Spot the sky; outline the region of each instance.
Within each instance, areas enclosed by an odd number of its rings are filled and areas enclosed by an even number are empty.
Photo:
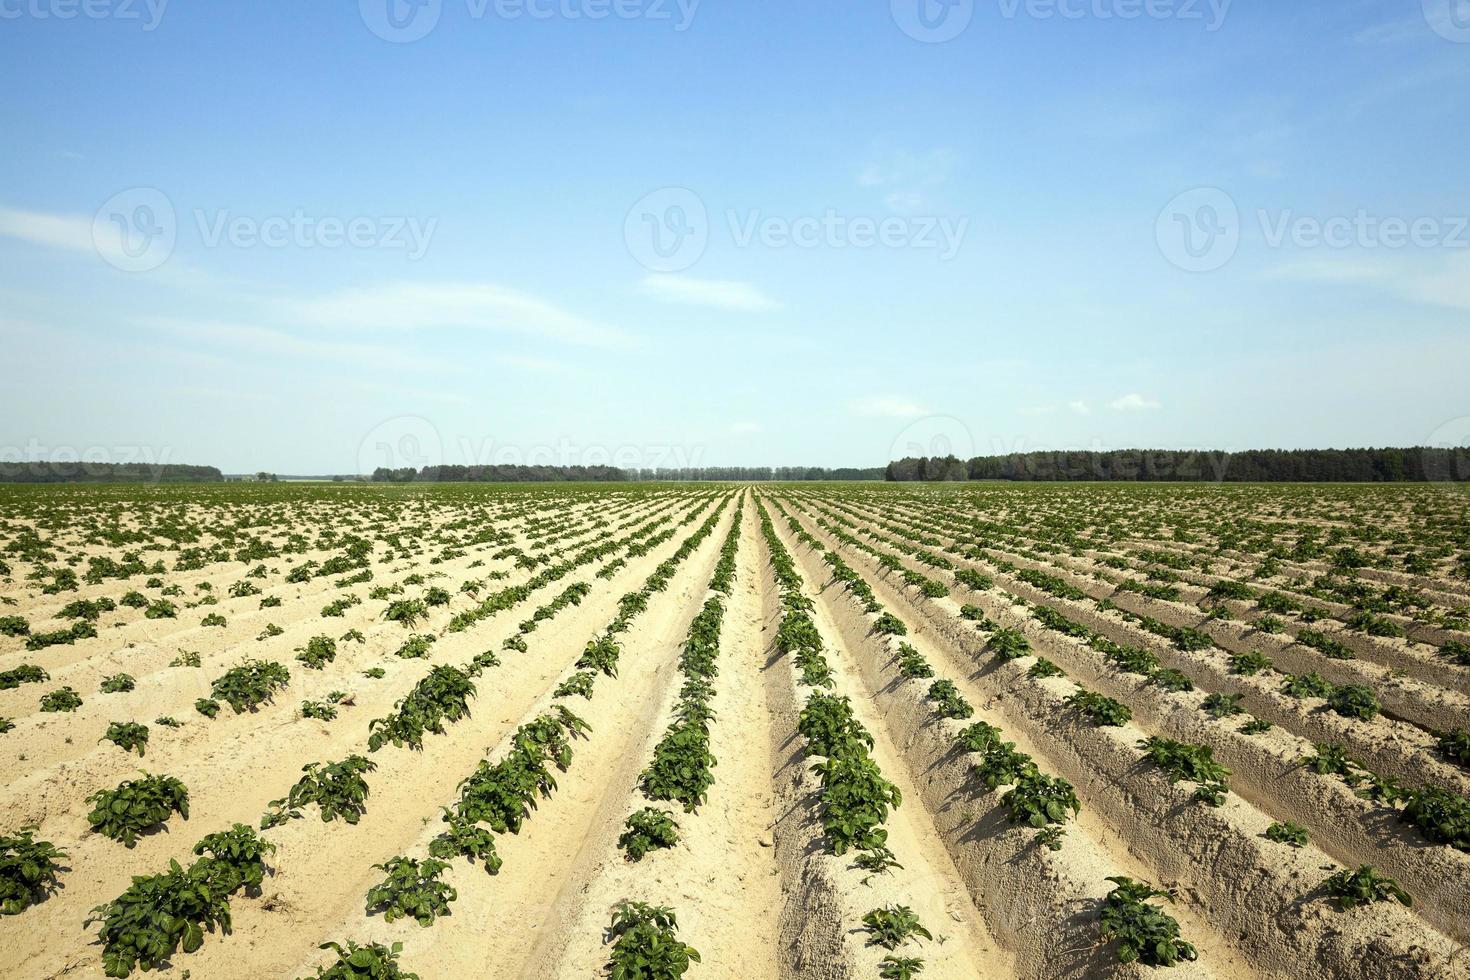
[[[264,5],[246,0],[0,0],[0,345],[8,369],[0,397],[0,458],[213,464],[228,472],[334,473],[430,463],[875,466],[899,455],[1136,447],[1229,449],[1470,443],[1470,0],[369,0]]]

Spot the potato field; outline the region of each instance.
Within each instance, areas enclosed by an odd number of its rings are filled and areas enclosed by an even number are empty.
[[[628,978],[1326,977],[1431,980],[1470,976],[1470,494],[1450,487],[841,484],[383,485],[306,483],[0,488],[0,976],[228,978]]]

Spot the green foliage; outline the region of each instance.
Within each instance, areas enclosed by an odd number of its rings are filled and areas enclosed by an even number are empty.
[[[1085,689],[1080,689],[1067,698],[1067,704],[1088,717],[1098,726],[1111,727],[1126,725],[1132,718],[1131,709],[1117,700]]]
[[[493,834],[449,808],[443,808],[443,821],[449,826],[429,844],[430,856],[444,860],[461,857],[480,861],[488,874],[497,874],[503,863],[496,850]]]
[[[376,769],[375,764],[363,757],[354,755],[340,762],[327,764],[309,763],[302,770],[304,774],[292,788],[286,798],[271,802],[272,811],[262,820],[262,830],[278,824],[287,818],[299,818],[301,808],[313,803],[317,804],[322,822],[331,822],[339,817],[350,825],[355,825],[366,810],[365,802],[369,794],[369,788],[363,776]]]
[[[628,860],[635,862],[652,850],[672,847],[679,842],[678,825],[667,813],[650,807],[636,811],[625,820],[625,830],[618,839],[618,846],[624,849]]]
[[[1334,689],[1332,684],[1315,672],[1302,675],[1288,675],[1281,691],[1288,696],[1299,699],[1311,697],[1316,698],[1328,698]]]
[[[1221,720],[1241,713],[1245,710],[1239,705],[1244,695],[1213,692],[1205,698],[1201,705],[1201,710],[1214,719]]]
[[[267,661],[255,660],[245,662],[229,670],[213,682],[211,689],[211,699],[228,703],[237,714],[256,711],[260,705],[271,701],[276,690],[284,687],[289,683],[290,673],[283,665]]]
[[[369,750],[376,752],[386,743],[421,750],[425,733],[443,734],[445,724],[457,722],[470,715],[469,701],[476,696],[476,686],[465,672],[448,665],[439,665],[434,668],[396,705],[393,714],[369,722]]]
[[[1271,841],[1284,844],[1294,848],[1304,847],[1308,842],[1308,834],[1305,828],[1293,822],[1288,821],[1284,822],[1274,822],[1265,831],[1264,836]]]
[[[1230,770],[1214,760],[1212,749],[1207,746],[1182,742],[1154,735],[1139,744],[1144,750],[1146,760],[1164,770],[1169,776],[1171,782],[1186,780],[1197,784],[1196,799],[1218,806],[1222,803]]]
[[[1438,734],[1438,749],[1444,757],[1463,766],[1470,766],[1470,732],[1463,728],[1455,728],[1448,732]]]
[[[395,655],[401,659],[422,659],[428,656],[431,645],[436,642],[436,637],[431,634],[413,634],[395,651]]]
[[[136,750],[141,758],[146,754],[146,747],[149,737],[149,730],[146,725],[130,722],[111,722],[108,727],[103,737],[98,741],[109,741],[126,751]]]
[[[1170,692],[1188,692],[1194,690],[1194,686],[1189,677],[1177,669],[1164,668],[1154,672],[1150,682]]]
[[[1116,959],[1123,964],[1139,962],[1152,967],[1172,967],[1183,961],[1194,962],[1198,955],[1195,946],[1181,938],[1178,922],[1156,905],[1149,904],[1148,900],[1155,897],[1172,898],[1171,894],[1123,876],[1111,876],[1107,879],[1117,886],[1105,897],[1101,914],[1101,937],[1105,942],[1116,941]]]
[[[413,628],[427,616],[428,608],[424,600],[420,599],[401,599],[390,602],[383,615],[386,620],[399,623],[406,629]]]
[[[933,668],[922,655],[913,647],[906,643],[900,643],[898,652],[894,658],[899,667],[900,674],[904,677],[910,679],[921,679],[932,678],[934,674]]]
[[[676,980],[684,975],[693,963],[700,961],[699,953],[692,947],[676,939],[677,924],[674,912],[670,908],[650,906],[644,903],[623,901],[614,908],[611,922],[605,932],[604,942],[613,944],[607,969],[610,980]]]
[[[40,711],[50,713],[75,711],[83,702],[82,698],[69,686],[64,686],[56,690],[43,695],[40,701]]]
[[[903,636],[908,634],[907,626],[896,616],[886,611],[877,617],[872,626],[872,632],[880,635]]]
[[[1381,711],[1381,705],[1372,689],[1364,685],[1346,685],[1334,688],[1327,696],[1328,707],[1341,716],[1364,721],[1372,720]]]
[[[991,636],[987,647],[1003,660],[1014,660],[1026,656],[1030,650],[1030,644],[1028,639],[1018,631],[1013,629],[997,629]]]
[[[12,669],[0,672],[0,690],[9,690],[14,689],[25,683],[37,683],[49,681],[49,675],[45,670],[35,664],[22,664]]]
[[[385,921],[391,923],[401,918],[412,918],[422,927],[431,926],[436,917],[449,914],[449,904],[457,899],[457,890],[439,878],[450,865],[432,857],[422,861],[400,856],[371,867],[385,872],[384,880],[369,890],[365,899],[368,913],[382,911]]]
[[[899,957],[890,955],[881,960],[879,966],[879,977],[883,980],[910,980],[923,971],[924,965],[922,959],[914,957]]]
[[[125,693],[134,690],[136,686],[135,678],[131,675],[124,673],[120,673],[104,678],[100,686],[101,693]]]
[[[1465,798],[1436,786],[1425,786],[1407,793],[1405,806],[1400,819],[1415,826],[1432,842],[1448,845],[1462,851],[1470,851],[1470,803]]]
[[[27,825],[13,836],[0,836],[0,915],[18,915],[55,889],[61,872],[68,869],[59,864],[69,856],[49,842],[34,839],[39,827]]]
[[[311,638],[304,648],[297,648],[295,659],[303,664],[308,668],[318,670],[324,669],[325,665],[334,661],[337,653],[336,641],[326,635],[318,635]]]
[[[969,719],[973,714],[973,708],[962,696],[953,682],[947,679],[938,679],[931,684],[926,699],[935,705],[935,714],[940,717],[959,720]]]
[[[400,969],[397,958],[402,948],[402,942],[396,942],[389,946],[373,943],[362,947],[349,939],[345,946],[335,942],[324,943],[318,948],[332,950],[336,956],[336,961],[326,967],[317,967],[316,980],[420,980],[417,974],[406,972]]]
[[[678,802],[690,813],[703,803],[714,778],[711,772],[716,760],[709,750],[709,735],[702,723],[676,724],[671,726],[655,748],[653,762],[641,773],[640,784],[643,791],[650,799]]]
[[[1350,910],[1361,904],[1368,905],[1378,902],[1395,900],[1406,906],[1412,906],[1414,900],[1391,878],[1380,875],[1370,866],[1364,865],[1355,871],[1341,870],[1324,881],[1323,887],[1328,897],[1332,899],[1340,909]]]
[[[893,950],[911,940],[923,939],[933,941],[933,936],[910,907],[899,905],[875,908],[863,916],[863,930],[868,934],[867,945]]]
[[[218,701],[207,698],[198,698],[195,703],[195,708],[197,712],[207,717],[212,719],[217,716],[220,709],[220,705]]]
[[[1038,830],[1052,824],[1063,824],[1080,812],[1081,805],[1073,787],[1067,780],[1030,771],[1021,775],[1013,788],[1002,797],[1001,803],[1009,808],[1009,819],[1012,824],[1021,824]]]
[[[1256,674],[1263,670],[1270,670],[1275,666],[1272,659],[1258,652],[1249,652],[1242,654],[1234,654],[1229,657],[1231,673],[1249,676]]]
[[[93,808],[87,817],[92,830],[133,849],[141,834],[166,822],[174,811],[187,820],[189,815],[189,793],[182,782],[170,776],[153,776],[145,772],[140,779],[124,781],[112,790],[99,790],[85,801]]]
[[[103,967],[108,977],[127,977],[139,964],[147,971],[163,965],[179,948],[190,954],[202,946],[204,931],[229,933],[231,924],[228,895],[239,882],[231,870],[209,859],[197,861],[187,870],[172,860],[168,872],[150,876],[135,876],[130,887],[114,901],[94,908],[86,923],[100,922],[99,940],[103,945]]]
[[[1065,671],[1047,658],[1039,656],[1036,661],[1028,670],[1028,676],[1037,679],[1051,677],[1065,676]]]

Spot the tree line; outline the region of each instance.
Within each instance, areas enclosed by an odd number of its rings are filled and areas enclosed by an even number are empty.
[[[0,463],[0,482],[35,484],[58,483],[214,483],[225,481],[222,473],[217,467],[171,464],[21,461]]]
[[[910,457],[887,464],[884,479],[899,482],[946,482],[972,480],[1071,482],[1159,481],[1164,482],[1423,482],[1470,481],[1470,448],[1409,447],[1395,448],[1221,451],[1123,450],[1101,452],[1079,451],[1036,452],[976,457],[967,462],[954,457]]]

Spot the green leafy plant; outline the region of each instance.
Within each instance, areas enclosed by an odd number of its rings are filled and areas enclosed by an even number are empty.
[[[365,803],[370,790],[362,775],[376,770],[375,764],[363,757],[354,755],[338,763],[308,763],[302,770],[304,774],[292,788],[286,798],[271,802],[272,811],[263,820],[262,830],[279,823],[284,819],[301,817],[300,808],[313,803],[317,804],[323,823],[340,818],[350,825],[355,825],[366,811]]]
[[[1116,885],[1105,897],[1101,914],[1101,937],[1106,942],[1116,942],[1116,959],[1121,963],[1141,962],[1150,967],[1172,967],[1183,961],[1197,960],[1197,950],[1192,944],[1182,939],[1178,922],[1156,905],[1149,904],[1149,899],[1159,897],[1172,900],[1172,895],[1124,876],[1112,876],[1107,879]]]
[[[938,679],[931,684],[926,699],[935,705],[935,713],[940,717],[961,720],[970,718],[973,714],[973,708],[963,697],[954,683],[947,679]]]
[[[900,905],[875,908],[864,915],[862,920],[864,929],[868,934],[867,945],[893,950],[911,940],[923,939],[933,941],[933,935],[921,923],[918,916],[910,907]]]
[[[62,871],[70,870],[59,864],[69,856],[49,842],[34,839],[39,827],[28,825],[12,836],[0,836],[0,915],[18,915],[54,890]]]
[[[625,820],[625,829],[618,839],[618,846],[624,849],[628,860],[636,862],[652,850],[673,847],[679,842],[678,826],[669,814],[651,807],[635,811]]]
[[[1201,704],[1200,709],[1214,719],[1221,720],[1241,713],[1245,710],[1239,705],[1244,695],[1215,692],[1207,696]]]
[[[304,664],[307,668],[318,670],[324,669],[325,665],[334,661],[337,653],[336,641],[326,635],[318,635],[311,638],[304,648],[297,648],[295,660]]]
[[[1009,808],[1009,819],[1012,824],[1019,824],[1040,830],[1049,825],[1063,824],[1081,811],[1081,805],[1073,787],[1067,780],[1029,771],[1019,777],[1014,787],[1002,797],[1001,802]]]
[[[131,675],[124,673],[120,673],[104,678],[100,686],[101,693],[125,693],[134,690],[136,686],[135,678]]]
[[[1084,689],[1080,689],[1066,699],[1066,703],[1092,720],[1095,725],[1106,727],[1115,727],[1127,724],[1132,718],[1131,709],[1115,699]]]
[[[146,725],[130,722],[111,722],[100,741],[109,741],[126,751],[136,750],[141,758],[146,754],[146,747],[149,737],[149,730]]]
[[[336,956],[335,962],[326,967],[317,967],[316,980],[420,980],[417,974],[404,971],[398,966],[398,957],[402,949],[402,942],[396,942],[389,946],[373,943],[362,946],[349,939],[345,946],[336,942],[321,943],[320,949],[333,951]]]
[[[1370,866],[1364,865],[1355,871],[1341,870],[1327,879],[1323,884],[1324,890],[1340,909],[1349,910],[1363,904],[1395,900],[1406,906],[1412,906],[1414,900],[1391,878],[1380,875]]]
[[[1229,659],[1231,672],[1236,674],[1250,676],[1275,667],[1272,658],[1258,652],[1249,652],[1242,654],[1232,654]]]
[[[1036,661],[1028,670],[1028,676],[1035,679],[1051,677],[1065,676],[1065,671],[1047,658],[1039,656]]]
[[[462,816],[447,806],[443,811],[443,821],[448,827],[429,844],[429,852],[432,857],[447,860],[457,857],[480,861],[488,874],[496,875],[504,863],[497,853],[493,834]]]
[[[1273,822],[1267,829],[1264,834],[1267,839],[1274,842],[1285,844],[1294,848],[1304,847],[1308,842],[1308,834],[1306,828],[1289,821],[1284,822]]]
[[[75,711],[83,702],[82,698],[69,686],[64,686],[56,690],[43,695],[40,701],[40,711],[50,713]]]
[[[889,955],[879,962],[879,977],[883,980],[910,980],[923,971],[924,962],[921,958],[913,957],[899,957]]]
[[[429,927],[437,917],[449,914],[449,905],[457,899],[457,890],[439,878],[449,866],[446,862],[431,858],[420,860],[399,856],[372,867],[384,872],[384,880],[369,890],[365,899],[368,913],[380,911],[389,924],[401,918],[412,918],[422,927]]]
[[[99,939],[103,946],[103,965],[107,977],[127,977],[139,964],[147,971],[161,966],[179,949],[191,954],[201,947],[205,930],[229,933],[231,924],[228,895],[237,884],[236,876],[217,863],[208,859],[195,862],[187,871],[173,860],[168,871],[157,875],[133,877],[132,885],[117,899],[93,909],[85,924],[100,922]]]
[[[1366,685],[1345,685],[1334,689],[1327,695],[1328,707],[1341,716],[1369,722],[1381,711],[1381,705],[1374,691]]]
[[[684,975],[692,964],[700,961],[699,953],[692,947],[678,940],[675,913],[667,907],[651,906],[641,902],[622,901],[614,908],[611,922],[605,931],[604,942],[613,946],[607,966],[610,980],[676,980]]]
[[[1426,786],[1408,792],[1404,808],[1400,815],[1402,820],[1415,826],[1433,842],[1451,846],[1462,851],[1470,851],[1470,803],[1463,797],[1436,786]]]
[[[1302,675],[1288,675],[1282,689],[1283,693],[1291,697],[1300,699],[1309,697],[1320,698],[1326,698],[1330,696],[1334,688],[1332,684],[1315,672]]]
[[[228,703],[237,714],[256,711],[260,705],[272,701],[275,692],[289,683],[289,671],[280,664],[267,661],[255,660],[245,662],[229,670],[213,682],[211,689],[211,699]]]
[[[187,821],[189,814],[189,793],[182,782],[170,776],[154,776],[144,772],[141,778],[122,782],[114,790],[101,790],[86,799],[93,808],[87,817],[92,830],[133,849],[141,834],[166,822],[172,813],[177,812]]]

